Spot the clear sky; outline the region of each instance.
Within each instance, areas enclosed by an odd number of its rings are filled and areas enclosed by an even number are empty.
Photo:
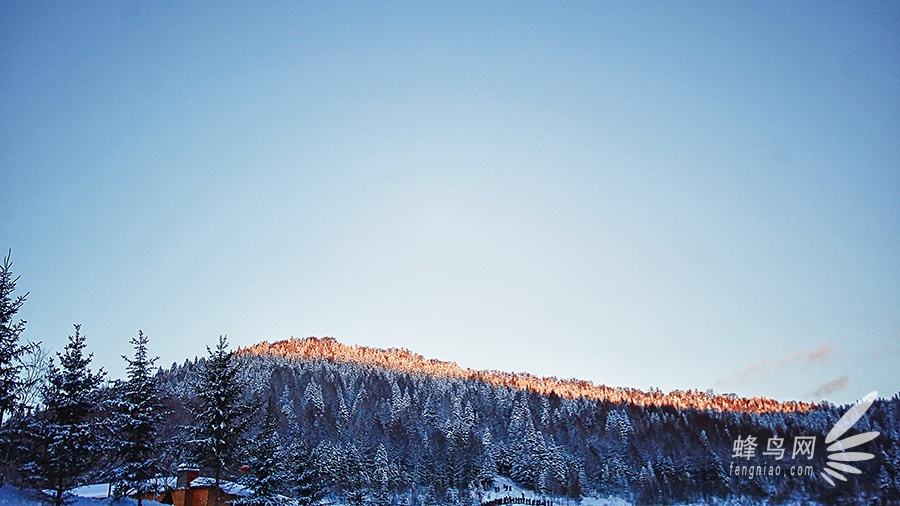
[[[876,388],[883,396],[900,391],[900,129],[900,2],[246,2],[0,2],[0,6],[0,249],[11,249],[20,292],[28,291],[26,337],[59,350],[78,321],[98,364],[120,378],[131,337],[143,328],[163,366],[199,355],[223,333],[234,346],[314,335],[367,346],[404,348],[469,367],[581,378],[616,386],[707,389],[780,398],[849,402]]]

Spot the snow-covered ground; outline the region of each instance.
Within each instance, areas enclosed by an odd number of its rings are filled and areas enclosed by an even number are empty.
[[[111,495],[110,486],[109,484],[95,484],[79,487],[78,487],[72,491],[73,495],[86,498],[105,499]]]
[[[513,481],[505,477],[499,476],[494,481],[495,488],[484,494],[482,501],[485,502],[495,499],[505,497],[523,497],[527,499],[540,499],[553,502],[554,506],[627,506],[632,504],[618,497],[587,497],[580,500],[581,501],[562,496],[556,496],[536,494],[535,492],[522,488]],[[499,493],[495,490],[499,487]]]
[[[500,487],[500,492],[490,491],[484,495],[483,501],[509,496],[533,499],[542,499],[552,501],[555,506],[627,506],[631,504],[623,499],[616,497],[587,497],[580,500],[575,500],[565,497],[540,495],[520,487],[514,481],[501,477],[495,480],[495,487]],[[115,502],[107,498],[108,490],[107,483],[77,488],[71,506],[98,506],[102,505],[117,506],[136,506],[137,500],[125,498]],[[45,506],[42,502],[36,498],[28,491],[22,491],[14,487],[7,485],[0,487],[0,506]],[[713,501],[713,506],[748,506],[757,503],[746,498],[732,498]],[[160,504],[154,501],[144,501],[143,505],[152,506]],[[333,503],[332,506],[339,506],[341,503]],[[691,503],[698,506],[705,503]],[[504,485],[509,488],[504,491]]]
[[[499,487],[501,492],[490,491],[484,495],[483,501],[489,501],[493,499],[509,496],[514,497],[524,497],[528,499],[541,499],[552,502],[554,506],[631,506],[631,502],[616,496],[596,497],[585,497],[579,500],[573,499],[563,496],[541,495],[522,488],[512,480],[501,476],[494,480],[495,487]],[[709,502],[673,503],[673,506],[755,506],[761,504],[769,504],[769,502],[756,500],[744,497],[731,497],[729,498],[717,498]],[[816,505],[814,501],[799,501],[795,502],[778,503],[782,506],[802,505]],[[509,489],[504,491],[504,485]]]
[[[102,484],[83,487],[76,489],[78,493],[73,496],[71,505],[76,506],[99,506],[103,504],[119,506],[135,506],[137,501],[129,498],[125,498],[113,503],[111,499],[107,499],[108,485]],[[44,506],[44,504],[29,491],[25,490],[24,491],[8,485],[0,486],[0,506]],[[148,506],[159,505],[156,501],[143,501],[143,504]]]
[[[527,499],[541,499],[545,501],[552,501],[554,506],[630,506],[632,503],[622,498],[614,496],[598,497],[585,497],[579,500],[573,499],[563,496],[541,495],[521,487],[510,479],[501,476],[494,479],[494,487],[500,489],[499,493],[494,490],[483,494],[483,502],[508,496],[513,497],[523,497]],[[761,502],[747,498],[732,497],[730,498],[715,499],[711,502],[673,503],[673,506],[757,506]],[[817,504],[814,502],[802,501],[795,502],[779,503],[783,506]]]

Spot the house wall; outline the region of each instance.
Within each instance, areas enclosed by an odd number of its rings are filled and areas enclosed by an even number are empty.
[[[213,488],[201,487],[196,488],[184,489],[177,489],[171,492],[174,506],[214,506],[214,499]],[[221,495],[220,505],[226,506],[239,497],[235,495],[229,494],[223,492]]]

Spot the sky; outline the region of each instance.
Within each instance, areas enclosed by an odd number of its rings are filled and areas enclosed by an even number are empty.
[[[0,249],[11,252],[19,293],[30,293],[20,316],[28,321],[23,337],[59,351],[79,322],[96,366],[122,378],[130,339],[142,328],[164,367],[203,354],[224,333],[233,347],[297,336],[331,336],[346,344],[402,348],[467,367],[586,379],[614,387],[708,390],[786,399],[850,402],[875,389],[884,397],[900,392],[900,134],[900,5],[896,2],[392,2],[2,2],[0,6]]]

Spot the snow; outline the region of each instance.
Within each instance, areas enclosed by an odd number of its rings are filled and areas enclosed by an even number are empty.
[[[231,481],[221,480],[220,483],[220,487],[223,492],[242,497],[248,497],[252,495],[251,491],[239,484]],[[208,477],[198,477],[191,482],[191,487],[215,486],[215,479]]]
[[[538,494],[530,490],[523,488],[514,481],[506,477],[498,476],[494,481],[494,488],[483,494],[482,502],[486,502],[491,500],[509,496],[510,497],[524,497],[527,499],[541,499],[547,501],[552,501],[554,505],[563,506],[628,506],[632,503],[617,497],[586,497],[579,500],[563,496],[558,496]],[[500,488],[499,492],[495,492],[495,488]]]
[[[72,490],[72,494],[80,497],[96,499],[106,499],[110,494],[110,483],[102,483],[78,487]],[[166,487],[170,488],[174,488],[176,481],[176,477],[161,477],[156,479],[157,487],[161,489]]]
[[[506,477],[499,476],[494,479],[494,487],[499,487],[500,493],[495,492],[493,488],[488,492],[483,494],[482,502],[507,496],[514,497],[524,497],[530,499],[542,499],[546,501],[552,501],[555,506],[629,506],[634,504],[624,499],[616,496],[596,497],[584,497],[579,500],[563,496],[542,495],[523,488],[514,481]],[[751,506],[759,503],[742,497],[731,497],[729,498],[717,498],[710,502],[671,503],[675,506],[701,506],[705,505],[718,506]],[[790,502],[783,503],[784,506],[789,506],[803,504],[818,504],[810,501],[796,503]],[[508,486],[508,490],[504,490],[504,486]]]
[[[606,498],[592,497],[584,497],[578,504],[582,506],[628,506],[632,504],[621,498],[611,496]]]
[[[72,494],[82,497],[89,498],[104,499],[110,496],[110,484],[106,483],[107,484],[97,484],[78,487],[72,490]]]
[[[521,488],[511,480],[504,477],[500,477],[495,480],[495,485],[501,488],[500,494],[492,491],[485,495],[484,501],[509,495],[519,497],[524,493],[526,498],[540,498],[552,500],[555,505],[564,506],[626,506],[632,504],[623,499],[616,497],[586,497],[579,501],[564,497],[552,496],[542,496]],[[75,489],[79,492],[73,498],[72,506],[136,506],[137,500],[127,498],[115,502],[105,497],[109,484],[97,484]],[[6,485],[0,487],[0,506],[45,506],[42,502],[34,497],[31,492]],[[745,498],[727,498],[714,500],[711,504],[718,506],[747,506],[753,503]],[[158,502],[146,500],[142,503],[148,506],[158,505]],[[503,491],[504,484],[510,486],[511,490]],[[687,503],[691,505],[699,505],[705,503]],[[332,506],[338,506],[343,503],[333,503]],[[240,486],[229,481],[229,485]],[[784,505],[798,504],[789,502]],[[803,504],[816,504],[807,502]]]
[[[137,501],[130,498],[125,498],[115,502],[106,498],[106,491],[108,491],[108,484],[100,484],[77,488],[80,493],[90,494],[99,493],[100,488],[104,490],[102,496],[83,496],[79,494],[69,497],[72,499],[71,506],[97,506],[101,505],[120,506],[136,506]],[[34,496],[32,492],[15,488],[8,485],[0,486],[0,506],[46,506],[43,502]],[[144,500],[143,504],[149,506],[161,504],[154,501]]]

